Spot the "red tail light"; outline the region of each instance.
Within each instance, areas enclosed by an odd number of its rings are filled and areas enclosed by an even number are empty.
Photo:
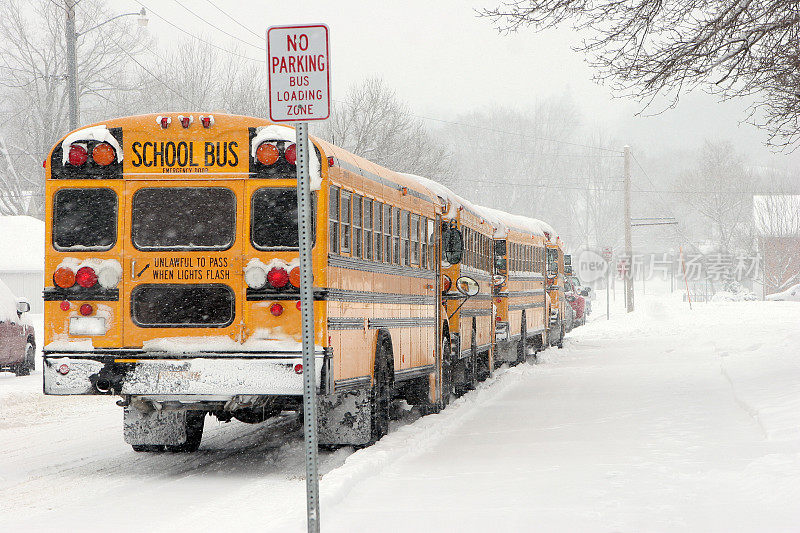
[[[97,276],[95,272],[91,267],[85,266],[78,270],[75,276],[76,283],[82,287],[86,288],[90,288],[96,285],[98,280]]]
[[[68,158],[69,163],[74,166],[81,166],[87,161],[88,157],[88,153],[86,147],[80,144],[72,144],[70,147]]]
[[[273,303],[270,308],[270,311],[273,316],[280,316],[283,312],[283,307],[281,304],[277,303]]]
[[[202,124],[204,128],[209,128],[212,124],[213,126],[213,116],[201,116],[200,118]]]
[[[287,162],[293,165],[297,164],[296,163],[296,144],[291,144],[285,148],[284,156]]]
[[[93,310],[93,308],[91,304],[85,303],[80,306],[79,310],[80,314],[84,316],[88,316],[92,314]]]
[[[274,288],[279,289],[285,287],[289,281],[289,275],[285,269],[278,267],[274,267],[267,273],[267,282]]]
[[[63,311],[69,311],[71,306],[70,302],[66,300],[65,300],[60,303],[60,309]]]
[[[69,373],[69,366],[66,364],[61,364],[58,368],[58,372],[63,375],[65,375]]]
[[[279,151],[276,146],[268,142],[264,142],[259,145],[256,151],[256,157],[259,162],[264,165],[267,166],[274,164],[279,158]]]
[[[333,156],[329,156],[327,159],[328,165],[329,167],[333,167],[335,163],[334,157]]]
[[[302,306],[302,302],[298,300],[296,303],[296,306],[297,310],[301,310]]]
[[[496,322],[500,322],[502,321],[502,317],[498,315],[496,317]]]
[[[303,372],[303,365],[301,364],[296,364],[294,367],[294,372],[297,374],[302,374]]]
[[[192,117],[188,116],[181,116],[180,118],[181,124],[183,128],[188,128],[192,122]]]
[[[172,120],[168,117],[161,117],[160,122],[161,127],[164,129],[166,129],[170,123],[171,121]]]
[[[451,287],[451,279],[446,275],[442,275],[442,291],[445,292],[449,292]]]

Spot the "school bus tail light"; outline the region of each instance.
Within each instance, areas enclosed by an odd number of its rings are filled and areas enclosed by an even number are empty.
[[[79,311],[82,316],[88,316],[92,314],[93,310],[94,310],[92,305],[87,303],[85,303],[80,306]]]
[[[70,146],[68,157],[68,161],[70,165],[75,166],[80,166],[87,162],[88,156],[88,152],[85,143],[75,143]]]
[[[194,121],[193,116],[187,116],[179,115],[178,118],[183,128],[188,128],[193,122]]]
[[[214,125],[214,119],[213,115],[203,116],[205,115],[200,115],[199,118],[204,128],[208,129],[209,128]]]
[[[265,270],[258,266],[249,266],[245,270],[245,281],[248,286],[253,289],[260,289],[264,287],[267,281],[267,274]]]
[[[289,273],[289,281],[292,286],[299,289],[301,281],[300,268],[299,266],[294,266]]]
[[[258,147],[256,151],[256,159],[263,165],[268,166],[277,162],[279,158],[279,150],[275,145],[269,142],[263,142]]]
[[[273,303],[270,308],[270,311],[272,315],[277,317],[281,315],[283,312],[283,307],[281,304],[277,303]]]
[[[72,287],[75,283],[76,279],[76,274],[72,269],[65,267],[58,267],[53,276],[53,280],[56,286],[65,289]]]
[[[293,142],[285,148],[284,153],[284,157],[289,164],[294,165],[296,164],[296,146]]]
[[[168,127],[172,120],[171,117],[165,116],[161,116],[159,115],[156,119],[158,124],[164,129]]]
[[[446,275],[442,275],[442,292],[449,292],[451,288],[452,283],[450,278]]]
[[[98,278],[93,268],[88,266],[84,266],[79,269],[75,275],[75,280],[78,285],[84,288],[92,288],[97,284]]]
[[[118,285],[123,274],[117,262],[112,263],[107,263],[101,266],[97,274],[99,284],[105,289],[113,289]]]
[[[289,281],[289,275],[285,269],[280,267],[273,267],[267,274],[267,281],[269,285],[276,289],[280,289],[286,286]]]
[[[108,142],[102,142],[96,145],[95,145],[92,151],[92,158],[95,163],[101,166],[107,166],[114,162],[116,155],[114,148]]]

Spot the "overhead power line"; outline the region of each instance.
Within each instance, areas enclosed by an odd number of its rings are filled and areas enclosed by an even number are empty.
[[[174,0],[177,4],[197,18],[208,25],[226,35],[234,39],[247,45],[257,49],[263,52],[265,51],[265,46],[255,45],[247,41],[224,30],[206,19],[198,14],[194,11],[185,5],[179,0]]]
[[[163,17],[139,0],[136,0],[141,6],[146,8],[149,14],[151,13],[169,25],[192,38],[204,43],[219,50],[244,59],[262,64],[266,63],[266,59],[258,60],[242,54],[238,53],[217,45],[211,42],[201,38],[189,32]]]
[[[241,23],[227,12],[221,8],[211,0],[206,0],[206,2],[213,6],[216,9],[222,13],[232,21],[247,31],[251,34],[260,39],[264,39],[264,35],[260,35]]]

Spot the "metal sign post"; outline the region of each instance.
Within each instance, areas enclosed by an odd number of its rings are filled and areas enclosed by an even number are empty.
[[[316,382],[312,274],[312,213],[309,162],[315,155],[308,147],[308,120],[326,120],[330,113],[329,31],[325,24],[270,27],[267,32],[267,54],[270,120],[295,122],[297,156],[296,160],[299,252],[301,278],[300,291],[302,331],[303,397],[304,434],[306,449],[307,527],[309,533],[319,533],[320,526]]]

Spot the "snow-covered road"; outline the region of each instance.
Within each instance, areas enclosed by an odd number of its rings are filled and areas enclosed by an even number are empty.
[[[402,422],[376,446],[354,452],[351,448],[321,454],[323,531],[796,531],[800,520],[800,305],[789,302],[703,303],[688,313],[685,304],[661,298],[642,301],[636,313],[596,319],[570,335],[564,349],[540,353],[540,362],[503,370],[440,414]],[[203,445],[197,454],[135,454],[121,440],[121,412],[109,398],[52,398],[39,395],[41,375],[22,378],[1,374],[0,385],[0,531],[215,531],[304,531],[304,467],[298,422],[290,416],[266,425],[220,424],[208,417]]]

